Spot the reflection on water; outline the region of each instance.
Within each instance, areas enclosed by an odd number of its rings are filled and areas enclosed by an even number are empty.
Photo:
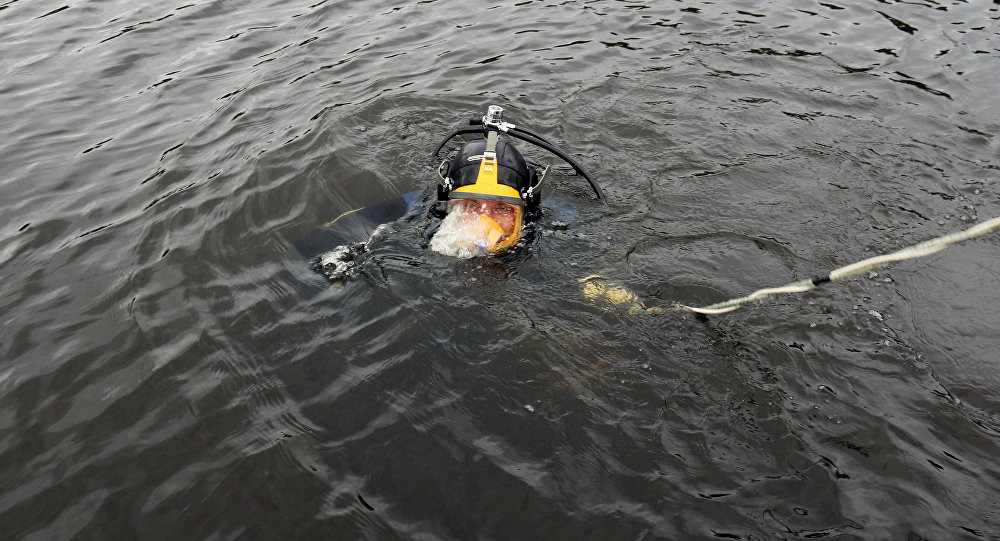
[[[920,242],[1000,214],[997,181],[998,5],[988,1],[723,3],[515,2],[456,9],[441,1],[352,3],[330,0],[298,3],[223,2],[66,4],[0,2],[0,312],[0,522],[9,539],[116,538],[540,538],[649,539],[810,537],[959,539],[996,537],[1000,419],[995,238],[985,238],[857,280],[704,320],[668,310],[672,303],[706,304]],[[434,177],[427,156],[441,137],[492,102],[505,106],[510,120],[543,134],[584,165],[607,192],[610,210],[595,205],[586,185],[559,163],[544,188],[541,214],[516,251],[459,261],[428,249],[439,222],[426,212]],[[314,234],[345,211],[376,206],[412,191],[408,209],[325,240]],[[310,266],[324,253],[360,242],[350,275],[335,287]],[[636,299],[621,304],[587,296],[579,281],[593,274]],[[543,168],[552,158],[524,146],[530,165]]]

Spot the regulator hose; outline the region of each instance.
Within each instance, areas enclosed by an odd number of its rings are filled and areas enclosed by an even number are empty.
[[[513,127],[508,130],[508,133],[513,132],[522,133],[525,135],[529,136],[553,146],[557,146],[555,144],[549,141],[542,136],[525,129],[521,128]]]
[[[481,128],[459,128],[443,139],[433,152],[428,162],[428,165],[432,165],[437,158],[442,148],[455,136],[469,134],[478,134],[483,135],[484,130]]]
[[[564,161],[574,169],[575,173],[584,178],[592,188],[599,201],[608,206],[605,195],[599,185],[571,158],[554,144],[543,137],[524,129],[512,127],[505,131],[508,135],[539,147],[550,152]],[[456,130],[443,139],[435,149],[430,158],[428,164],[432,165],[437,158],[442,148],[453,138],[459,135],[474,134],[484,135],[485,129],[481,127],[464,127]],[[471,118],[469,124],[475,126],[482,126],[482,119]]]
[[[527,135],[523,135],[519,133],[511,133],[517,130],[511,130],[507,133],[516,138],[537,146],[550,152],[563,160],[573,168],[575,172],[587,181],[595,193],[598,199],[606,206],[608,206],[605,196],[602,190],[596,182],[571,158],[559,148],[543,140],[536,139]]]

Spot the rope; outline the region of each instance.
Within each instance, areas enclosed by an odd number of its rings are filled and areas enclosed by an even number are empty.
[[[330,227],[336,223],[337,221],[346,216],[351,214],[365,209],[365,207],[354,209],[343,213],[333,220],[322,225],[325,227]]]
[[[729,312],[749,303],[769,298],[781,294],[806,292],[824,283],[840,281],[866,272],[893,262],[926,256],[940,251],[954,244],[990,233],[1000,228],[1000,216],[962,231],[926,241],[886,255],[872,257],[856,263],[833,270],[827,275],[799,281],[782,287],[763,289],[754,292],[747,296],[729,300],[699,308],[682,305],[678,305],[678,309],[687,310],[701,314],[711,315]]]

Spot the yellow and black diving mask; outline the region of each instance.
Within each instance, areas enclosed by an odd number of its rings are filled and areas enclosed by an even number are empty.
[[[469,249],[478,252],[496,252],[515,245],[520,238],[524,216],[525,201],[518,186],[528,187],[533,175],[516,149],[505,140],[501,140],[496,132],[490,132],[485,140],[474,141],[466,144],[455,158],[442,164],[439,174],[447,189],[439,192],[439,196],[447,200],[447,211],[452,220],[446,220],[448,229],[455,241],[465,244],[471,242]]]
[[[511,141],[517,139],[549,152],[562,159],[590,184],[598,200],[607,205],[603,191],[581,167],[563,151],[543,137],[503,120],[503,108],[492,104],[484,117],[470,119],[468,127],[461,127],[444,138],[432,153],[433,161],[451,139],[460,135],[475,135],[482,136],[464,144],[456,155],[440,164],[438,171],[437,199],[430,211],[434,216],[445,218],[431,242],[431,247],[443,253],[465,254],[466,245],[493,252],[517,244],[521,234],[522,220],[536,216],[540,210],[540,188],[551,167],[545,167],[540,176],[525,160]],[[462,232],[477,230],[476,243],[468,243]],[[458,219],[460,215],[474,216],[476,220]]]

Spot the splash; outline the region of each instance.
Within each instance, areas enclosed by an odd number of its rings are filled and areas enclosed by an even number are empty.
[[[382,224],[374,230],[367,241],[338,246],[332,250],[323,254],[313,262],[312,268],[322,274],[333,283],[337,284],[346,279],[352,279],[357,277],[359,267],[358,258],[370,250],[370,246],[387,228],[387,224]]]
[[[502,234],[502,230],[497,222],[487,217],[473,214],[457,212],[450,212],[445,218],[430,243],[430,248],[434,251],[444,255],[467,259],[486,252],[489,247],[495,246]]]

